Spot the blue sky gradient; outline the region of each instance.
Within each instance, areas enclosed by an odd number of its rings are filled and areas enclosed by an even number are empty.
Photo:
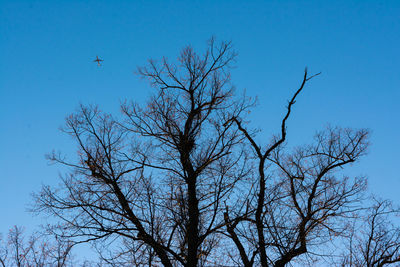
[[[66,116],[74,111],[79,104],[98,104],[101,109],[119,115],[119,103],[127,99],[143,103],[153,90],[146,82],[134,74],[136,67],[144,65],[149,58],[159,59],[163,56],[174,60],[184,46],[189,44],[201,51],[205,50],[207,40],[213,35],[219,40],[231,40],[238,55],[236,66],[232,71],[232,80],[239,94],[244,88],[248,96],[258,96],[258,105],[252,114],[253,126],[264,130],[258,140],[268,142],[271,133],[276,133],[288,99],[300,83],[306,65],[311,73],[323,72],[320,76],[311,81],[297,101],[288,124],[289,145],[299,145],[311,141],[314,133],[328,125],[372,129],[370,154],[347,172],[352,175],[363,174],[369,177],[369,190],[400,205],[400,178],[398,173],[400,144],[399,132],[400,66],[400,1],[155,1],[0,1],[0,218],[0,232],[5,233],[14,225],[34,226],[46,221],[41,217],[36,217],[25,211],[32,201],[30,193],[39,191],[41,184],[57,184],[64,169],[56,165],[49,165],[44,155],[55,149],[74,157],[75,145],[69,137],[59,131]],[[97,55],[105,60],[100,68],[93,61]]]

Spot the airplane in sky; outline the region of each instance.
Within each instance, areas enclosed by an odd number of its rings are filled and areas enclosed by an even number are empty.
[[[97,55],[96,58],[93,62],[97,62],[98,66],[101,66],[101,63],[100,62],[105,60],[100,59]]]

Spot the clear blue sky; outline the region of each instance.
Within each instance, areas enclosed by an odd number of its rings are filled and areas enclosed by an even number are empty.
[[[236,67],[231,74],[238,91],[246,89],[248,96],[259,96],[259,105],[252,115],[254,126],[264,129],[266,139],[276,130],[287,100],[299,84],[305,65],[312,72],[322,72],[321,76],[312,81],[298,100],[288,125],[290,144],[301,144],[310,140],[314,132],[328,124],[346,127],[366,127],[372,130],[370,154],[348,173],[369,175],[371,192],[399,203],[400,178],[397,169],[400,163],[399,113],[400,85],[400,1],[152,1],[0,1],[0,232],[4,233],[13,225],[36,225],[44,221],[39,217],[34,218],[25,210],[31,201],[30,193],[39,190],[42,183],[55,185],[59,180],[60,166],[49,166],[43,156],[55,148],[74,156],[75,143],[57,129],[63,125],[65,116],[73,112],[79,104],[98,104],[103,110],[118,113],[119,102],[129,98],[142,103],[152,90],[145,82],[133,74],[137,66],[145,64],[148,58],[158,58],[165,56],[174,60],[183,46],[190,44],[199,49],[205,49],[206,41],[213,35],[220,40],[231,40],[239,54]],[[92,61],[98,55],[105,60],[103,66],[98,67]]]

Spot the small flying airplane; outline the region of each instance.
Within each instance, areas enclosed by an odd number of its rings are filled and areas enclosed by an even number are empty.
[[[101,66],[101,63],[100,62],[105,60],[100,59],[97,55],[96,58],[93,62],[97,62],[97,65],[100,66]]]

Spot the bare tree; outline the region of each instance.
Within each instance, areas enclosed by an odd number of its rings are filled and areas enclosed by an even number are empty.
[[[346,240],[348,241],[346,254],[345,252],[341,266],[357,266],[378,267],[395,264],[400,265],[400,227],[394,225],[392,220],[397,219],[393,216],[398,216],[400,213],[399,209],[394,209],[391,201],[374,200],[373,205],[367,209],[360,221],[354,223],[354,226],[350,234]]]
[[[138,69],[139,75],[148,80],[156,91],[145,105],[127,102],[122,105],[122,118],[116,118],[92,106],[81,106],[77,112],[66,119],[66,125],[63,130],[75,139],[78,149],[77,159],[69,160],[59,153],[49,154],[49,160],[69,167],[71,171],[62,177],[62,184],[58,187],[45,186],[36,197],[35,211],[47,213],[58,218],[60,223],[49,226],[47,230],[58,237],[73,240],[74,244],[89,242],[95,245],[105,263],[110,266],[207,266],[224,265],[247,266],[284,266],[306,256],[312,259],[323,252],[320,245],[330,244],[349,235],[353,221],[357,219],[367,181],[362,177],[351,178],[344,175],[342,169],[356,162],[365,154],[368,147],[368,131],[337,128],[329,128],[317,134],[312,144],[298,147],[292,150],[287,149],[287,124],[295,102],[307,83],[318,74],[311,76],[305,71],[301,84],[288,103],[279,132],[267,146],[257,144],[256,132],[248,129],[244,112],[253,105],[245,96],[236,100],[230,80],[229,70],[236,56],[229,43],[216,44],[212,39],[205,53],[199,56],[191,47],[184,48],[177,61],[172,63],[165,58],[158,62],[150,60],[147,66]],[[391,262],[397,257],[397,249],[391,248]]]
[[[308,81],[317,75],[309,76],[306,70],[300,87],[288,103],[287,112],[282,120],[280,137],[275,137],[270,144],[264,149],[256,143],[253,135],[242,124],[241,120],[237,117],[233,118],[238,128],[246,137],[254,153],[258,169],[255,175],[254,192],[245,209],[240,211],[230,211],[236,214],[235,219],[228,219],[229,210],[226,211],[227,234],[233,241],[239,253],[239,257],[244,266],[260,265],[265,266],[284,266],[297,257],[310,251],[310,249],[332,240],[332,236],[337,236],[346,230],[347,225],[345,219],[351,217],[354,211],[360,208],[361,193],[365,190],[366,182],[364,178],[358,178],[352,181],[348,178],[339,178],[334,175],[334,171],[354,162],[364,155],[368,144],[367,140],[368,130],[362,130],[354,131],[349,129],[331,128],[317,135],[313,144],[309,146],[299,147],[292,153],[288,153],[283,150],[286,139],[286,124],[297,97]]]
[[[0,233],[0,263],[2,267],[6,267],[8,265],[6,265],[8,257],[8,247],[3,239],[2,235]]]
[[[78,144],[78,159],[75,163],[67,161],[59,154],[54,153],[49,156],[50,160],[72,167],[72,172],[64,177],[62,187],[55,189],[46,186],[37,196],[36,211],[44,211],[61,219],[61,223],[49,229],[60,236],[74,239],[76,243],[95,241],[109,242],[123,249],[109,257],[112,261],[129,258],[130,264],[156,266],[161,263],[165,266],[181,265],[188,266],[206,265],[221,236],[218,231],[225,226],[222,203],[236,201],[235,185],[244,179],[246,172],[245,164],[246,156],[241,148],[243,138],[230,118],[239,116],[246,106],[244,101],[236,101],[233,97],[233,88],[230,84],[229,66],[236,56],[229,43],[216,44],[212,39],[204,55],[197,55],[191,47],[184,48],[176,64],[169,63],[165,58],[161,62],[149,61],[149,65],[138,70],[139,74],[148,79],[158,90],[145,107],[132,103],[127,103],[122,106],[125,121],[118,121],[111,116],[100,112],[96,107],[81,107],[77,114],[68,117],[64,131],[72,136]]]
[[[0,239],[0,262],[1,266],[6,267],[10,266],[27,267],[33,266],[38,267],[54,266],[61,267],[73,266],[73,259],[71,254],[72,242],[67,241],[67,240],[53,239],[48,236],[42,235],[35,233],[29,236],[27,240],[24,234],[24,230],[20,227],[16,226],[9,231],[7,242]]]

